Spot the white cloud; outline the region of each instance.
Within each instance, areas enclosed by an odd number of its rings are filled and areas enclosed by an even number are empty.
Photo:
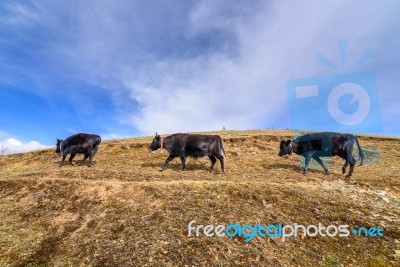
[[[339,66],[339,73],[341,66],[338,41],[344,39],[349,41],[348,66],[372,47],[385,54],[385,46],[380,37],[393,35],[390,31],[394,15],[393,10],[380,4],[367,6],[357,1],[350,3],[343,1],[326,2],[314,1],[285,4],[281,1],[267,4],[251,11],[251,16],[247,16],[248,9],[234,11],[242,15],[233,16],[225,11],[227,6],[215,4],[215,1],[202,1],[191,14],[188,26],[189,36],[194,38],[196,35],[213,34],[215,29],[228,32],[235,37],[227,43],[232,49],[221,49],[190,58],[174,58],[158,59],[143,66],[143,72],[135,73],[134,78],[123,77],[132,93],[132,97],[140,104],[139,112],[124,117],[126,121],[144,133],[189,131],[208,130],[218,130],[224,126],[230,129],[243,129],[275,127],[290,127],[287,107],[286,82],[291,79],[332,74],[332,70],[315,61],[316,52],[321,52]],[[364,67],[371,67],[370,61]],[[381,88],[382,93],[388,88]]]
[[[5,154],[10,154],[21,153],[30,151],[42,149],[49,148],[49,146],[44,145],[37,141],[31,141],[27,143],[24,143],[14,138],[8,138],[2,145],[2,150],[3,150],[7,153]]]
[[[130,137],[131,136],[122,135],[118,133],[102,133],[104,134],[100,134],[102,140],[105,141],[103,140],[108,140],[121,139]]]
[[[16,147],[23,146],[23,143],[18,140],[13,138],[10,138],[6,140],[6,144],[9,146],[14,146]]]

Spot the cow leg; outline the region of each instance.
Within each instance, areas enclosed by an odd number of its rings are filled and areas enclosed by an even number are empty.
[[[78,164],[79,166],[83,164],[88,157],[89,159],[89,154],[87,153],[85,153],[83,160]],[[90,166],[90,160],[89,162],[89,168]]]
[[[92,160],[95,155],[97,152],[98,148],[96,148],[98,147],[94,148],[90,154],[88,155],[89,159],[89,165],[88,165],[90,168]],[[83,162],[85,159],[81,162],[83,163]]]
[[[73,162],[72,161],[76,154],[75,152],[72,152],[70,157],[69,160],[70,164],[73,165]]]
[[[303,174],[306,174],[308,169],[308,165],[312,157],[312,152],[307,152],[302,155],[305,157],[305,166],[303,172]]]
[[[352,175],[354,168],[355,164],[350,164],[350,169],[347,175],[346,174],[346,178],[350,178]]]
[[[214,166],[216,162],[217,161],[215,156],[211,154],[210,153],[209,158],[211,161],[211,166],[209,170],[209,172],[212,172]]]
[[[325,166],[323,162],[319,157],[318,155],[314,155],[312,158],[318,162],[323,168],[325,172],[326,175],[330,174],[329,173],[329,171]]]
[[[342,167],[342,174],[345,174],[346,173],[346,169],[349,164],[347,161],[346,161],[344,165]]]
[[[350,169],[346,177],[346,178],[350,178],[351,177],[354,170],[355,162],[356,162],[354,158],[352,157],[351,161],[350,162]]]
[[[222,155],[218,155],[215,157],[217,157],[221,164],[221,169],[224,174],[224,156]]]
[[[186,170],[186,157],[185,153],[181,153],[180,156],[180,157],[182,164],[182,171]]]
[[[64,153],[66,154],[62,153],[62,157],[61,162],[60,161],[59,167],[63,166],[63,164],[67,155],[68,154]]]
[[[350,169],[346,177],[347,178],[351,177],[352,173],[354,169],[355,159],[353,157],[352,153],[353,149],[353,145],[354,141],[353,141],[346,143],[346,168],[349,163],[350,165]]]
[[[171,155],[169,155],[169,156],[165,161],[163,165],[161,166],[161,170],[164,170],[169,162],[175,158],[175,156]]]

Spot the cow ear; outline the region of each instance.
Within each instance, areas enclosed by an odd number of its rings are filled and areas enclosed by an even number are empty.
[[[291,139],[290,139],[286,141],[286,143],[288,146],[291,142]]]
[[[56,137],[57,142],[60,142],[61,140],[57,138]]]

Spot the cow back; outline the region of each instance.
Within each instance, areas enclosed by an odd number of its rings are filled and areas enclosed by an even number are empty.
[[[63,147],[68,147],[75,146],[83,148],[84,147],[96,148],[101,142],[101,137],[97,135],[94,134],[78,133],[67,138],[63,143]]]
[[[170,138],[172,143],[171,150],[172,154],[180,154],[184,151],[185,155],[197,158],[198,157],[202,157],[206,155],[212,153],[219,153],[221,140],[218,135],[212,135],[192,134],[181,133],[177,134],[173,134],[167,138]]]
[[[322,132],[318,133],[312,133],[303,135],[298,137],[293,140],[294,142],[298,143],[298,149],[299,155],[309,151],[317,151],[324,155],[328,156],[337,155],[341,155],[345,152],[347,147],[346,145],[349,139],[352,139],[352,135],[348,135],[338,133],[330,132]]]

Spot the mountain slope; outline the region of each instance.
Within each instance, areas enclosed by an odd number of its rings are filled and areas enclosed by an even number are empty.
[[[148,152],[151,137],[106,141],[101,144],[91,167],[66,165],[60,168],[53,149],[0,157],[0,266],[35,266],[39,265],[72,266],[186,265],[191,266],[205,265],[316,266],[397,266],[400,262],[394,251],[400,250],[400,191],[399,170],[400,146],[399,139],[360,135],[359,140],[373,163],[355,167],[352,181],[346,181],[341,173],[342,159],[334,158],[329,176],[325,175],[320,167],[313,169],[306,175],[302,174],[297,154],[284,159],[277,156],[279,140],[293,136],[291,131],[225,131],[216,133],[222,136],[227,154],[226,173],[222,175],[218,161],[213,174],[207,172],[210,163],[207,159],[189,160],[186,171],[182,172],[179,158],[172,161],[165,171],[158,170],[168,153]],[[197,221],[194,225],[264,224],[271,224],[334,225],[347,224],[350,228],[369,227],[382,227],[384,237],[368,237],[351,235],[347,237],[313,237],[301,235],[283,241],[279,238],[257,237],[248,242],[243,237],[207,237],[203,234],[198,237],[188,237],[188,223],[193,220]],[[380,155],[379,160],[373,159],[375,149]],[[77,156],[78,162],[83,156]]]

